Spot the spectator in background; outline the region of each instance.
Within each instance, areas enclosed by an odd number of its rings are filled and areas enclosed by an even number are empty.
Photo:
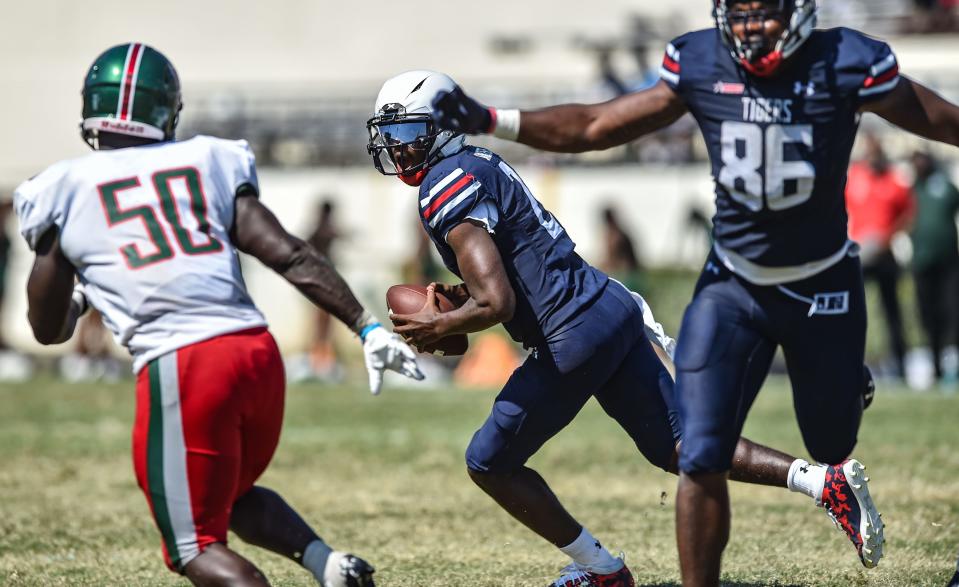
[[[7,233],[6,227],[8,219],[12,210],[12,202],[5,201],[0,204],[0,326],[2,326],[2,308],[5,295],[6,281],[9,264],[9,258],[11,241]],[[8,348],[2,329],[0,329],[0,352]]]
[[[956,219],[959,214],[959,192],[929,153],[918,151],[912,155],[912,163],[915,173],[915,182],[913,186],[917,207],[916,216],[911,235],[913,246],[913,267],[919,315],[931,349],[937,381],[943,381],[942,350],[949,344],[959,346],[959,239],[957,235]],[[954,381],[958,374],[950,372],[948,379]]]
[[[326,381],[339,381],[342,377],[342,368],[338,360],[331,331],[332,322],[330,313],[317,306],[315,310],[315,328],[310,353],[310,364],[314,377]],[[317,208],[316,225],[307,240],[319,253],[332,261],[332,249],[335,242],[342,236],[336,225],[334,216],[335,206],[332,200],[324,197]]]
[[[599,265],[601,270],[623,283],[627,288],[633,291],[643,291],[642,282],[642,266],[639,260],[633,240],[623,227],[615,210],[611,207],[605,207],[602,211],[604,255]]]
[[[915,9],[912,15],[905,24],[905,33],[942,33],[956,30],[957,23],[955,13],[955,9],[959,2],[955,0],[912,0]]]
[[[885,321],[887,326],[894,376],[901,377],[905,376],[904,365],[905,345],[902,318],[897,288],[900,269],[891,249],[891,242],[894,235],[907,227],[911,219],[914,205],[909,187],[893,170],[879,140],[874,134],[863,134],[865,158],[852,164],[849,169],[846,190],[846,203],[849,219],[849,236],[861,246],[860,254],[865,281],[877,281],[879,288]]]
[[[3,331],[3,316],[2,312],[8,275],[11,243],[7,229],[7,224],[12,212],[12,202],[5,199],[0,202],[0,381],[8,382],[23,381],[31,377],[34,371],[32,359],[9,347]],[[0,197],[9,198],[13,189],[0,189]]]

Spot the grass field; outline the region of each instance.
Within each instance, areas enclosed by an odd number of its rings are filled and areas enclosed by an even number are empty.
[[[557,551],[511,520],[467,479],[461,455],[472,433],[485,417],[492,393],[387,390],[377,399],[358,388],[291,387],[284,435],[273,464],[261,482],[283,493],[332,545],[354,550],[376,563],[378,584],[386,586],[545,586],[566,561]],[[162,567],[158,538],[134,479],[128,450],[133,399],[132,384],[73,386],[42,380],[0,390],[0,585],[168,585],[185,583]],[[869,466],[873,494],[887,522],[887,556],[877,570],[863,570],[847,540],[807,498],[781,490],[737,485],[733,491],[734,520],[732,540],[725,556],[724,580],[734,586],[943,586],[951,574],[959,541],[959,398],[881,390],[864,423],[856,455]],[[639,585],[677,585],[678,577],[673,529],[674,478],[645,464],[622,432],[591,402],[574,424],[546,446],[533,461],[578,518],[611,548],[625,551]],[[754,408],[746,432],[756,440],[803,455],[784,381],[772,379]],[[277,585],[311,585],[305,571],[274,555],[246,547],[237,540],[232,544],[258,564]]]

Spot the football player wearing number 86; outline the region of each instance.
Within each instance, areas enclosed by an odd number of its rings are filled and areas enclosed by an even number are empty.
[[[918,136],[959,145],[959,109],[922,85],[900,74],[897,60],[888,44],[847,28],[816,30],[816,0],[713,0],[714,27],[680,36],[667,45],[657,85],[601,104],[557,106],[535,111],[500,110],[484,107],[457,88],[438,93],[434,101],[438,126],[458,132],[489,133],[545,150],[579,153],[623,144],[668,125],[689,111],[696,119],[707,143],[716,189],[715,242],[684,318],[677,354],[677,398],[685,432],[679,463],[681,473],[677,501],[677,535],[683,584],[690,587],[718,585],[722,552],[729,536],[730,515],[726,478],[744,419],[768,371],[776,346],[782,346],[793,388],[795,409],[804,441],[814,460],[839,466],[854,448],[863,408],[861,382],[866,323],[862,278],[856,244],[847,240],[844,192],[846,172],[861,113],[872,112]],[[863,526],[864,550],[875,548],[876,528]]]
[[[36,255],[28,285],[29,319],[36,338],[45,345],[63,342],[71,337],[77,319],[90,304],[98,309],[117,340],[132,353],[137,377],[137,403],[133,437],[134,470],[160,532],[166,564],[198,585],[267,585],[266,579],[255,566],[226,546],[228,528],[247,542],[288,557],[306,567],[324,587],[371,587],[373,568],[359,557],[332,550],[276,492],[254,484],[272,459],[282,424],[285,388],[282,360],[264,319],[247,292],[236,252],[251,254],[297,287],[304,296],[351,327],[362,342],[373,394],[379,392],[384,368],[422,380],[413,351],[368,314],[330,263],[311,246],[290,235],[260,201],[254,158],[246,142],[200,136],[177,143],[174,133],[181,106],[179,78],[171,63],[159,52],[138,42],[111,47],[94,61],[84,82],[82,135],[96,152],[54,165],[18,188],[14,198],[22,235]]]
[[[439,130],[432,122],[430,100],[436,92],[457,87],[447,75],[429,71],[410,71],[386,81],[377,98],[373,117],[368,121],[369,151],[378,170],[419,188],[419,214],[423,227],[450,270],[464,280],[460,285],[433,284],[428,287],[426,304],[416,314],[390,315],[396,331],[424,350],[446,335],[481,331],[501,321],[512,337],[533,352],[498,394],[489,416],[470,442],[466,456],[470,477],[507,511],[573,560],[553,586],[631,587],[633,579],[623,560],[612,556],[563,506],[542,477],[524,464],[542,445],[568,425],[591,396],[626,430],[641,453],[653,464],[674,473],[682,431],[675,405],[672,372],[672,341],[664,333],[641,298],[581,259],[564,227],[537,200],[512,167],[492,151],[466,145],[462,134]],[[859,517],[879,521],[857,460],[843,465],[860,478],[846,478],[843,468],[811,464],[741,438],[736,444],[731,479],[791,489],[813,498],[848,533],[866,566],[874,566],[881,556],[881,547],[869,552],[859,532]],[[457,309],[439,314],[434,305],[437,291],[455,302]],[[864,503],[853,516],[846,502],[859,499]],[[860,368],[859,391],[872,379]]]

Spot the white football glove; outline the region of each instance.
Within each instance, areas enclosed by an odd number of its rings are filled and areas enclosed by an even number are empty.
[[[388,331],[379,324],[375,324],[365,334],[363,338],[363,347],[365,362],[369,375],[370,392],[375,395],[380,394],[384,370],[388,369],[417,380],[421,380],[425,378],[424,374],[419,369],[414,351],[397,335]]]

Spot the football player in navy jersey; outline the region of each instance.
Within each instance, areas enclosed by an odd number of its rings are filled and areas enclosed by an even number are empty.
[[[574,244],[556,218],[541,206],[513,168],[493,152],[464,144],[464,135],[435,128],[430,101],[437,92],[456,88],[449,76],[429,71],[411,71],[387,80],[379,94],[368,127],[370,138],[368,149],[378,170],[419,188],[419,215],[424,228],[450,270],[465,281],[459,285],[430,284],[425,308],[414,315],[392,315],[395,331],[426,352],[443,336],[480,331],[502,322],[511,336],[533,352],[497,396],[490,416],[471,441],[466,456],[470,477],[509,513],[574,559],[554,585],[600,585],[607,587],[632,585],[632,578],[622,559],[615,558],[565,510],[541,476],[524,465],[530,456],[571,421],[591,396],[624,428],[650,463],[676,473],[676,445],[681,435],[670,372],[672,344],[640,298],[578,257]],[[731,475],[732,479],[788,488],[812,497],[835,520],[841,520],[849,508],[843,500],[853,492],[840,467],[813,465],[743,439],[737,443]],[[855,490],[867,517],[878,519],[863,478]],[[440,315],[434,306],[437,291],[455,303],[459,309]],[[862,556],[862,543],[857,522],[842,526]],[[882,553],[879,548],[863,557],[864,564],[874,567]]]
[[[872,112],[918,136],[959,145],[959,108],[913,80],[900,75],[896,58],[887,44],[850,29],[816,30],[816,0],[715,0],[713,8],[716,26],[681,36],[668,44],[659,83],[650,89],[594,105],[569,104],[536,111],[499,110],[483,106],[457,88],[437,93],[434,102],[438,126],[460,133],[488,133],[554,152],[580,152],[617,146],[669,125],[688,111],[697,119],[708,148],[716,187],[715,242],[683,321],[683,337],[677,350],[677,402],[684,430],[679,466],[681,473],[677,501],[677,539],[684,586],[718,585],[722,552],[728,539],[730,517],[726,478],[743,421],[766,375],[777,345],[783,348],[794,393],[794,406],[805,443],[814,460],[838,466],[856,485],[862,473],[844,461],[854,447],[863,408],[861,379],[867,317],[856,244],[848,241],[843,193],[848,162],[861,113]],[[860,520],[865,557],[882,545],[879,520]]]

